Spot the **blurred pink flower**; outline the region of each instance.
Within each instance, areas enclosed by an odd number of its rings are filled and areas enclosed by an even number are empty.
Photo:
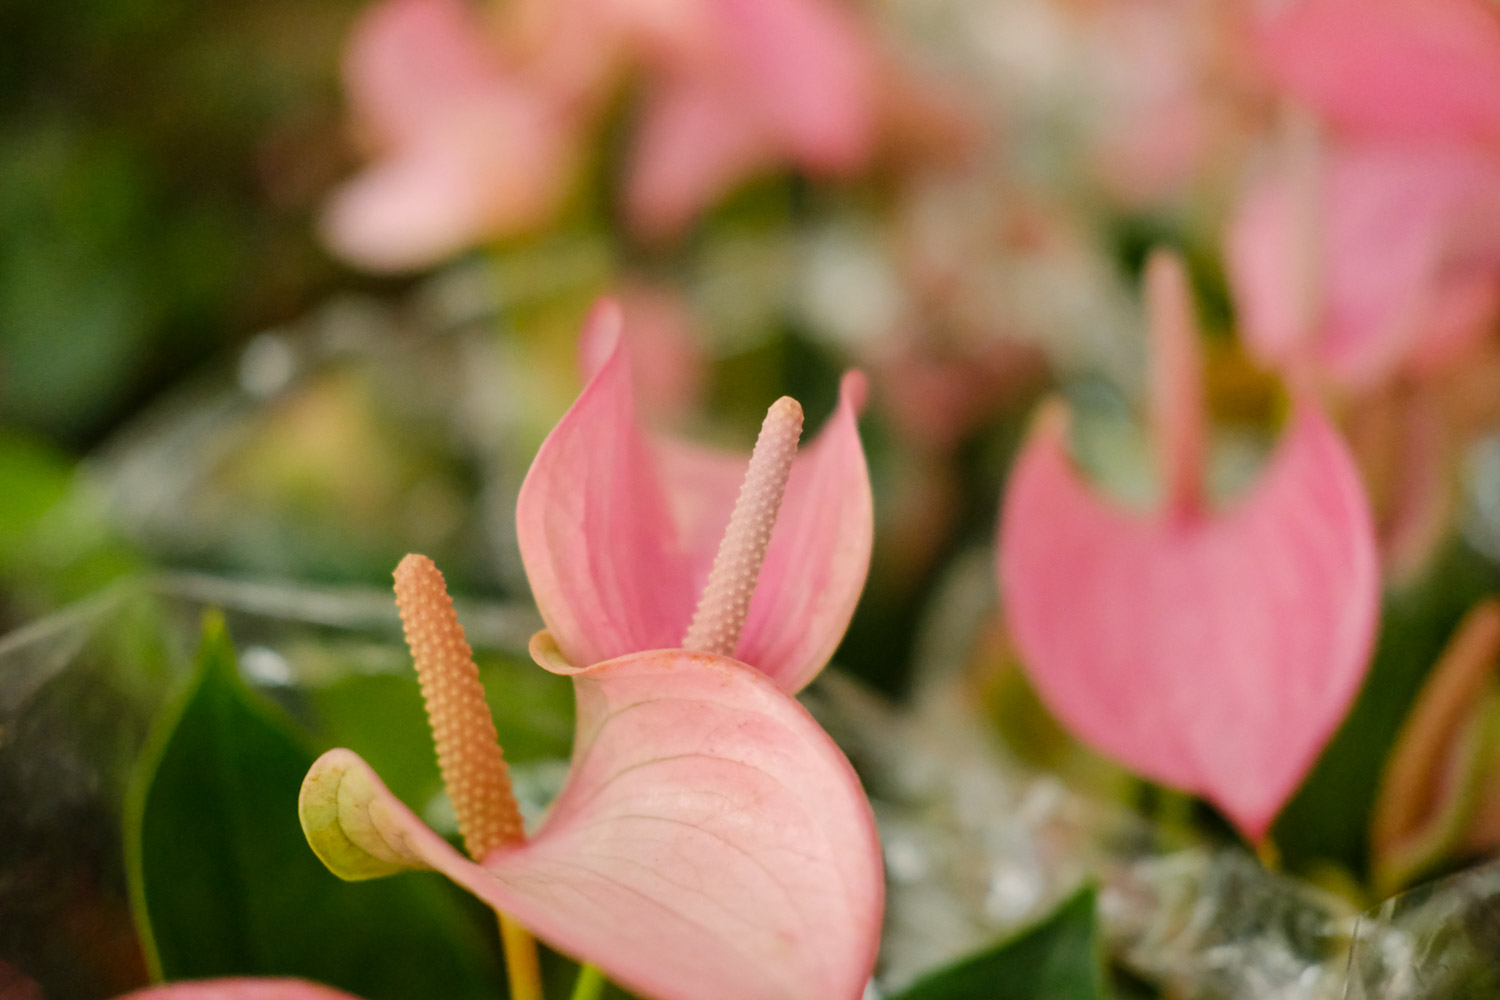
[[[1343,385],[1366,390],[1398,369],[1432,369],[1450,364],[1485,334],[1500,311],[1500,14],[1478,0],[1300,0],[1262,21],[1256,47],[1266,73],[1279,91],[1315,112],[1333,131],[1321,150],[1311,138],[1290,150],[1249,188],[1231,224],[1227,251],[1230,280],[1240,309],[1244,336],[1254,353],[1277,367],[1307,366]]]
[[[639,651],[681,647],[747,469],[746,458],[646,434],[639,425],[618,306],[605,301],[592,314],[584,340],[614,342],[614,349],[542,446],[521,489],[517,515],[521,554],[542,616],[569,663],[595,663]],[[786,691],[798,691],[827,663],[848,625],[867,573],[873,534],[871,489],[855,421],[866,394],[863,377],[851,372],[843,380],[838,408],[820,435],[796,457],[734,657],[765,672]]]
[[[224,978],[218,979],[186,981],[151,987],[131,993],[117,1000],[359,1000],[349,994],[315,983],[291,978]]]
[[[1090,76],[1097,133],[1092,152],[1103,184],[1129,204],[1141,205],[1179,194],[1199,169],[1213,139],[1213,89],[1206,84],[1204,68],[1217,54],[1209,51],[1215,19],[1223,14],[1213,6],[1186,0],[1108,0],[1082,5],[1072,13],[1083,21],[1083,44],[1089,61],[1083,68]]]
[[[755,173],[790,163],[817,175],[844,175],[864,165],[874,145],[877,79],[873,44],[857,20],[834,0],[685,0],[679,3],[630,3],[619,0],[569,0],[523,6],[489,26],[462,0],[378,0],[357,26],[345,57],[346,86],[355,122],[374,147],[376,162],[336,194],[325,217],[325,237],[335,253],[375,271],[418,268],[480,243],[533,229],[554,220],[573,184],[589,126],[609,103],[616,67],[635,66],[647,76],[645,101],[625,180],[626,215],[640,233],[655,237],[673,235],[731,188]]]
[[[701,0],[692,10],[694,32],[684,34],[688,42],[663,55],[655,67],[626,179],[627,209],[633,226],[648,236],[673,235],[726,192],[750,176],[783,163],[793,163],[813,174],[837,176],[857,170],[870,157],[874,143],[878,84],[874,48],[858,21],[839,3],[828,0]]]
[[[1417,142],[1500,144],[1500,16],[1488,0],[1290,0],[1260,22],[1257,43],[1263,64],[1276,88],[1313,108],[1342,134],[1355,138]]]
[[[522,844],[494,849],[476,863],[465,858],[403,806],[365,763],[349,750],[330,750],[310,771],[303,793],[303,819],[315,850],[341,878],[367,878],[413,868],[434,868],[560,950],[591,962],[631,990],[662,1000],[749,1000],[771,996],[805,1000],[858,1000],[871,972],[879,938],[883,892],[880,849],[870,808],[845,757],[804,709],[759,672],[729,658],[675,649],[639,653],[576,669],[564,662],[542,633],[533,643],[533,655],[548,669],[572,678],[577,696],[576,740],[568,779],[538,830]]]
[[[396,271],[421,267],[489,239],[525,231],[551,220],[571,187],[582,120],[566,94],[550,92],[509,63],[485,35],[484,25],[462,0],[381,0],[358,23],[345,57],[346,88],[355,122],[376,153],[376,162],[335,194],[324,217],[324,235],[332,250],[354,263],[373,270]]]
[[[1281,442],[1254,490],[1225,511],[1209,510],[1201,500],[1204,430],[1197,337],[1185,276],[1175,261],[1158,256],[1147,271],[1153,350],[1153,427],[1162,465],[1165,499],[1159,510],[1144,515],[1116,509],[1082,482],[1067,455],[1067,413],[1056,404],[1041,416],[1010,476],[999,535],[999,573],[1007,618],[1027,669],[1045,702],[1079,738],[1154,780],[1201,795],[1218,806],[1247,837],[1259,843],[1345,714],[1365,675],[1378,616],[1379,576],[1370,513],[1347,448],[1315,404],[1299,400]]]

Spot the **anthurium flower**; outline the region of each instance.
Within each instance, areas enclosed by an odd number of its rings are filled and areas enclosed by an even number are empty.
[[[1500,17],[1488,0],[1294,0],[1267,10],[1256,27],[1255,50],[1277,87],[1312,108],[1342,132],[1357,137],[1415,141],[1475,141],[1500,143]]]
[[[1119,509],[1082,482],[1067,455],[1067,412],[1055,403],[1043,413],[1012,471],[1001,520],[998,567],[1005,612],[1026,668],[1046,704],[1078,738],[1156,781],[1202,795],[1220,808],[1248,838],[1259,842],[1344,716],[1365,675],[1377,620],[1378,570],[1370,513],[1350,456],[1333,427],[1311,401],[1297,400],[1282,439],[1255,488],[1223,511],[1210,508],[1202,498],[1203,420],[1197,338],[1185,276],[1178,262],[1158,255],[1148,268],[1147,294],[1152,318],[1154,434],[1161,458],[1164,502],[1148,514]]]
[[[581,122],[567,95],[527,76],[488,41],[478,15],[461,0],[381,0],[359,20],[345,55],[345,85],[355,125],[374,153],[374,163],[335,194],[323,220],[324,235],[332,250],[354,263],[373,270],[399,271],[423,266],[491,239],[529,230],[551,219],[569,189]]]
[[[544,442],[519,493],[517,516],[520,551],[541,614],[567,662],[595,664],[640,651],[682,647],[747,468],[746,459],[648,435],[639,425],[619,309],[607,301],[594,310],[585,339],[605,338],[615,345],[574,404]],[[731,655],[763,672],[785,691],[797,692],[827,663],[849,622],[867,573],[873,531],[871,489],[855,422],[865,394],[863,377],[852,373],[844,377],[838,407],[821,434],[795,458],[754,590],[745,624]]]
[[[533,639],[532,654],[543,667],[572,679],[577,697],[576,738],[568,780],[534,835],[525,838],[473,662],[436,568],[423,557],[409,556],[397,570],[397,592],[438,745],[440,763],[472,861],[416,819],[352,750],[332,750],[316,763],[304,783],[299,811],[311,845],[335,874],[357,880],[415,868],[434,868],[564,952],[588,961],[634,991],[662,1000],[790,998],[856,1000],[873,967],[881,917],[883,889],[879,847],[869,806],[846,759],[806,711],[762,673],[724,655],[678,649],[630,654],[580,668],[566,662],[546,632]]]
[[[1342,385],[1365,390],[1402,368],[1421,370],[1449,365],[1488,333],[1500,311],[1500,134],[1500,14],[1484,0],[1296,0],[1260,17],[1252,49],[1274,90],[1315,114],[1325,133],[1320,140],[1303,140],[1254,181],[1231,225],[1227,253],[1231,283],[1248,343],[1263,359],[1280,367],[1308,366]]]

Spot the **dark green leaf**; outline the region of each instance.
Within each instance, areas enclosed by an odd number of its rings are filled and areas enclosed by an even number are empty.
[[[892,1000],[1089,1000],[1106,1000],[1110,996],[1096,933],[1095,892],[1087,888],[1067,900],[1047,919],[1007,941],[928,976]]]
[[[336,745],[352,747],[380,774],[387,787],[406,802],[425,803],[442,788],[417,676],[410,668],[400,673],[350,673],[329,684],[308,690],[319,730]],[[567,759],[571,749],[573,729],[572,685],[567,679],[553,675],[531,663],[481,652],[476,658],[506,760],[512,764],[541,759]]]
[[[1368,868],[1368,832],[1380,771],[1419,690],[1463,614],[1480,598],[1493,593],[1500,583],[1494,566],[1469,548],[1455,542],[1432,566],[1421,582],[1404,591],[1387,595],[1376,652],[1368,677],[1355,704],[1304,785],[1278,819],[1272,833],[1286,867],[1309,872],[1330,861],[1362,876]]]
[[[208,621],[195,673],[187,694],[159,722],[138,770],[127,817],[127,853],[137,920],[155,973],[167,979],[229,975],[297,975],[326,982],[372,1000],[503,997],[492,916],[435,875],[415,874],[367,883],[344,883],[326,871],[305,843],[296,814],[299,785],[315,757],[287,718],[252,692],[239,677],[232,647],[220,619]]]

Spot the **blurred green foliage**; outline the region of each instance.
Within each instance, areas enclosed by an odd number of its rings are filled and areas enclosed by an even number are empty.
[[[295,975],[326,982],[371,1000],[410,1000],[415,997],[490,998],[504,995],[489,911],[437,876],[423,873],[366,883],[343,883],[325,870],[306,844],[297,817],[297,790],[316,756],[291,721],[248,689],[238,675],[234,652],[220,618],[209,617],[193,678],[182,699],[163,714],[138,770],[127,821],[127,858],[137,918],[153,973],[166,980],[227,975]]]
[[[335,75],[342,35],[357,3],[347,0],[175,4],[159,0],[75,0],[52,4],[11,2],[0,5],[5,57],[0,64],[0,299],[0,423],[37,430],[70,447],[88,444],[159,388],[260,326],[300,312],[339,273],[312,243],[309,215],[342,163]]]
[[[1095,891],[1086,888],[1061,904],[1052,915],[1013,938],[929,975],[891,1000],[976,1000],[980,998],[1004,998],[1008,1000],[1107,1000],[1111,995],[1104,970],[1102,946],[1097,935]]]

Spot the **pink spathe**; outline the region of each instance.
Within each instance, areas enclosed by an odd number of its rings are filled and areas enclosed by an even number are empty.
[[[1109,502],[1082,481],[1067,453],[1067,413],[1055,403],[1040,418],[1011,474],[1001,522],[998,569],[1007,619],[1029,674],[1047,705],[1077,737],[1150,778],[1209,799],[1251,840],[1260,842],[1343,718],[1366,674],[1377,621],[1380,580],[1371,517],[1350,453],[1327,420],[1311,402],[1298,402],[1281,440],[1255,488],[1227,508],[1215,510],[1195,499],[1201,485],[1178,470],[1195,470],[1203,435],[1187,426],[1204,420],[1196,383],[1196,348],[1180,328],[1192,305],[1160,299],[1186,290],[1184,281],[1163,272],[1176,266],[1160,257],[1152,262],[1156,393],[1178,395],[1157,409],[1155,434],[1163,453],[1167,500],[1158,511],[1137,514]]]
[[[1400,371],[1423,371],[1450,365],[1487,333],[1500,311],[1500,94],[1500,13],[1483,0],[1296,0],[1259,19],[1252,48],[1272,90],[1314,115],[1323,133],[1287,151],[1250,185],[1232,222],[1227,245],[1228,270],[1245,337],[1256,355],[1276,367],[1307,369],[1345,387],[1365,391]]]
[[[873,49],[860,24],[838,4],[815,0],[717,0],[703,5],[692,40],[663,60],[650,91],[626,180],[627,205],[633,226],[647,235],[669,235],[681,229],[725,191],[779,163],[792,161],[815,175],[845,175],[863,166],[874,146],[878,82]]]
[[[577,700],[576,737],[569,778],[540,826],[524,844],[493,850],[478,864],[463,857],[394,798],[364,762],[348,750],[331,750],[312,769],[303,790],[303,823],[316,850],[320,822],[367,854],[353,866],[319,850],[335,873],[356,879],[406,868],[433,867],[565,953],[593,963],[622,985],[658,1000],[858,1000],[874,965],[883,907],[882,859],[871,810],[846,759],[807,712],[763,674],[733,659],[678,650],[638,653],[582,668],[570,667],[543,633],[533,641],[533,655],[544,667],[573,679]]]
[[[710,571],[749,459],[650,436],[640,427],[618,307],[605,301],[591,315],[586,340],[607,337],[616,346],[542,446],[520,491],[517,514],[520,549],[541,615],[569,663],[595,663],[639,651],[680,647]],[[863,377],[853,373],[844,377],[838,407],[821,433],[796,457],[735,657],[763,671],[786,691],[798,691],[827,663],[848,625],[867,573],[873,535],[872,493],[855,422],[865,394]]]

